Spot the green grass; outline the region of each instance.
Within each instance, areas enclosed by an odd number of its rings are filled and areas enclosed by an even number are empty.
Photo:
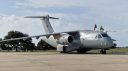
[[[128,48],[117,48],[113,49],[107,50],[107,53],[124,53],[128,52]],[[90,50],[92,51],[88,51],[88,53],[100,53],[100,50]]]
[[[111,49],[107,51],[109,52],[128,52],[128,48],[114,48],[116,49]]]

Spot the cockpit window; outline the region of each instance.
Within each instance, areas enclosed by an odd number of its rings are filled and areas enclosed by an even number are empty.
[[[102,34],[103,37],[110,37],[106,34]]]
[[[99,34],[95,37],[100,38],[101,38],[103,37]]]

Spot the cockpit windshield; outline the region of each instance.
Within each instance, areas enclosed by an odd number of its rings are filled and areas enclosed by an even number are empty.
[[[106,34],[100,34],[104,37],[110,37]]]

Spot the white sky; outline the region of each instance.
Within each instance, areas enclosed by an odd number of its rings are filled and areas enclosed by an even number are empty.
[[[88,29],[93,29],[95,23],[98,27],[98,30],[101,25],[103,26],[105,30],[118,31],[116,32],[112,32],[108,33],[111,37],[117,40],[116,42],[118,46],[128,46],[128,38],[127,40],[128,32],[128,0],[0,0],[0,37],[2,37],[2,38],[6,35],[8,31],[13,30],[15,30],[20,31],[24,33],[28,33],[30,35],[46,34],[44,32],[44,30],[40,20],[38,19],[25,19],[24,16],[42,15],[49,14],[50,16],[54,16],[60,18],[59,20],[50,20],[54,29],[56,32],[65,31],[75,30]]]

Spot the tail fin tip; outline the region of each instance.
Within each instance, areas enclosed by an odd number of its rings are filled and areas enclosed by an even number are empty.
[[[48,15],[44,15],[46,16],[27,16],[23,18],[44,18],[55,19],[60,19],[55,17],[51,17]]]

